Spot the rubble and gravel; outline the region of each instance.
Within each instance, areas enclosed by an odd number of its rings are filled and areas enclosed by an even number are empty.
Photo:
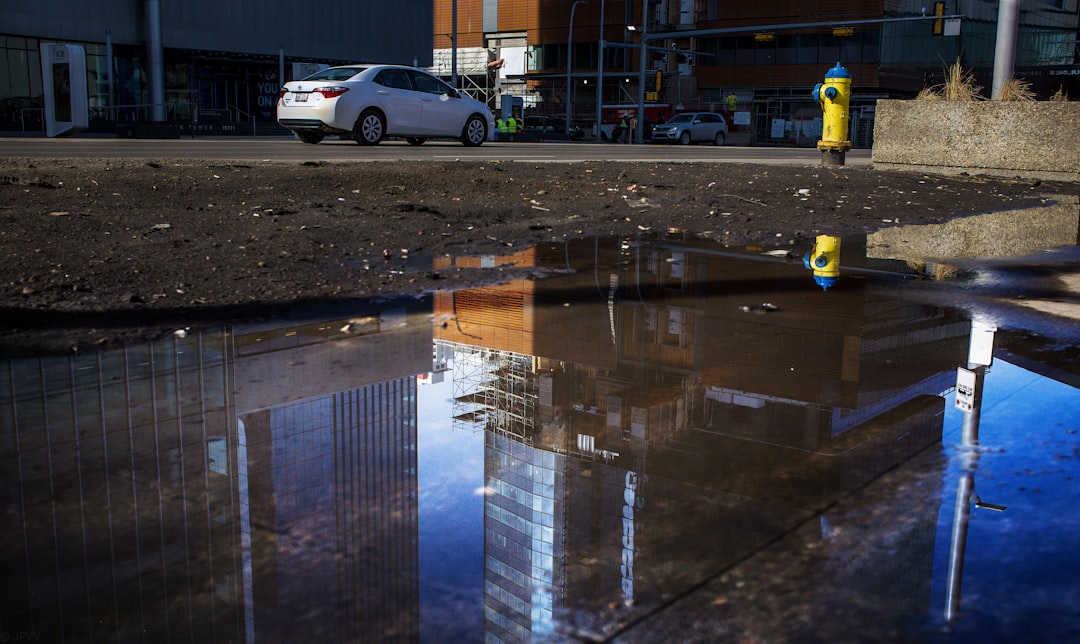
[[[430,260],[435,257],[514,252],[538,243],[584,236],[635,236],[683,231],[728,245],[798,246],[820,233],[854,234],[889,226],[940,222],[960,216],[1027,207],[1058,194],[1078,194],[1077,184],[877,171],[869,167],[833,168],[744,164],[582,162],[565,164],[521,162],[400,162],[374,163],[66,160],[9,158],[0,160],[0,245],[4,259],[3,288],[0,298],[0,354],[116,342],[156,334],[169,325],[230,322],[270,314],[284,306],[398,294],[416,294],[491,278],[473,273],[434,271]]]

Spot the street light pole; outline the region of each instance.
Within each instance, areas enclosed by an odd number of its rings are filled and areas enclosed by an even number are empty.
[[[644,128],[646,67],[647,55],[648,13],[648,6],[649,0],[642,0],[642,20],[641,43],[639,66],[639,89],[637,119],[637,126],[635,129],[635,139],[638,144],[642,144],[644,140],[643,132]]]
[[[595,124],[596,130],[596,139],[600,141],[602,133],[602,111],[603,85],[605,34],[605,1],[601,0],[600,23],[600,35],[598,43],[598,57]]]
[[[575,11],[579,4],[591,4],[584,0],[575,0],[572,5],[569,24],[568,37],[567,63],[566,78],[566,93],[564,100],[566,107],[565,126],[568,137],[571,131],[572,78],[571,79],[572,63],[573,29]]]
[[[453,0],[451,9],[452,13],[452,31],[451,38],[452,50],[451,73],[451,83],[454,88],[458,90],[457,59],[457,36],[458,32],[457,25],[457,0]]]

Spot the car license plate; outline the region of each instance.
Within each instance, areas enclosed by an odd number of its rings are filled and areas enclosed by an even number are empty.
[[[295,93],[294,98],[295,102],[307,102],[308,98],[308,93]]]

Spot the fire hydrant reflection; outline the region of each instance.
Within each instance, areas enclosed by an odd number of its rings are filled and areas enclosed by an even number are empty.
[[[813,271],[814,281],[826,291],[837,282],[839,274],[839,265],[841,242],[841,238],[837,236],[825,235],[819,235],[816,239],[814,248],[804,256],[804,266],[808,269]]]
[[[848,137],[849,109],[852,77],[849,71],[838,62],[835,67],[827,71],[824,83],[817,84],[812,93],[813,98],[818,101],[823,111],[822,139],[818,141],[817,146],[822,155],[822,165],[831,166],[844,166],[846,151],[851,148],[851,142]]]

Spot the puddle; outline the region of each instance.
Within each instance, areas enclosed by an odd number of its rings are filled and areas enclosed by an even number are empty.
[[[676,237],[648,241],[601,239],[540,246],[505,256],[445,259],[435,265],[512,267],[529,277],[425,297],[365,304],[333,317],[212,328],[99,353],[0,361],[0,443],[8,533],[1,547],[8,599],[0,608],[3,633],[44,640],[361,641],[682,640],[712,641],[1064,639],[1080,631],[1080,596],[1070,572],[1080,563],[1080,522],[1072,506],[1080,494],[1080,371],[1074,321],[1006,303],[1023,276],[1038,276],[1040,299],[1076,299],[1043,272],[983,263],[957,264],[953,279],[935,283],[926,264],[875,252],[875,241],[843,239],[839,279],[822,289],[799,252],[738,251]]]

